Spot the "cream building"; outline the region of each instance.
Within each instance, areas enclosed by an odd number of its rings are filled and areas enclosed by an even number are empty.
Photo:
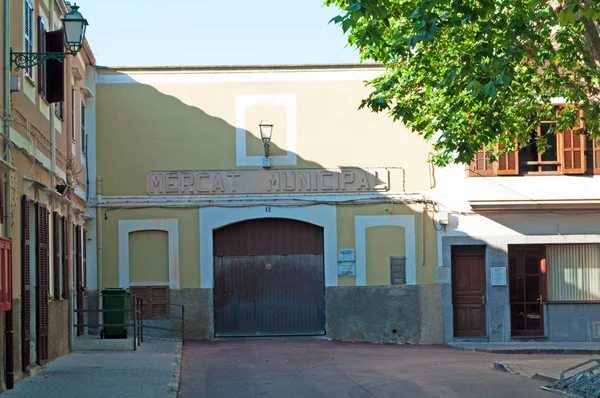
[[[91,147],[90,181],[97,181],[97,187],[90,186],[90,198],[96,209],[94,232],[90,234],[90,245],[98,248],[95,254],[88,253],[89,288],[128,287],[145,299],[146,310],[161,313],[175,311],[169,304],[185,304],[185,338],[206,339],[223,336],[286,335],[323,335],[340,340],[420,343],[440,343],[443,339],[441,287],[434,282],[438,263],[436,234],[431,201],[421,193],[431,190],[435,178],[426,160],[430,149],[422,139],[383,115],[357,109],[369,91],[363,82],[383,72],[377,65],[323,65],[313,66],[166,68],[99,68],[94,91],[96,131]],[[272,166],[263,168],[265,157],[258,124],[267,118],[274,126],[268,154]]]

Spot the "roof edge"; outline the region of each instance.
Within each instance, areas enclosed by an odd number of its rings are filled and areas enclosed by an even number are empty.
[[[218,65],[196,66],[97,66],[100,72],[107,72],[111,71],[118,72],[216,72],[239,71],[263,71],[286,70],[294,71],[299,70],[329,70],[352,69],[384,69],[383,64],[375,63],[341,63],[339,64],[283,64],[261,65]]]

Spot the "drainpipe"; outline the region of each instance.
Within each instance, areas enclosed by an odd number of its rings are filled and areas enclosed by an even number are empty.
[[[51,150],[51,174],[50,172],[51,181],[50,188],[55,190],[56,182],[55,178],[56,172],[56,138],[55,115],[55,104],[51,103],[49,108],[50,118],[50,128]],[[50,30],[54,30],[54,16],[55,18],[54,2],[50,8],[49,24]]]
[[[10,107],[10,72],[11,66],[10,43],[10,0],[4,0],[4,80],[3,106],[7,114]],[[6,361],[6,385],[7,389],[14,389],[14,339],[13,316],[12,305],[11,309],[5,312],[5,325],[6,329],[5,333]],[[10,239],[12,235],[11,232],[11,183],[10,172],[6,177],[4,193],[5,199],[5,218],[4,222],[5,232],[5,237]],[[4,114],[3,123],[4,145],[4,160],[10,163],[10,148],[9,144],[10,134],[10,126],[8,118]],[[12,291],[12,277],[9,282],[11,293]]]
[[[103,287],[102,276],[103,254],[103,238],[102,231],[103,215],[103,211],[102,207],[98,203],[96,213],[96,221],[97,237],[96,235],[97,243],[97,285],[98,293],[99,295]],[[96,197],[97,203],[100,202],[102,193],[102,179],[99,175],[97,178],[97,190]]]

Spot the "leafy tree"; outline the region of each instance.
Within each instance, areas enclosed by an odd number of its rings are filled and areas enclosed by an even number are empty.
[[[576,125],[581,114],[589,134],[600,139],[600,36],[596,22],[600,17],[600,0],[326,0],[324,4],[337,6],[342,12],[331,20],[340,25],[348,35],[349,44],[360,49],[362,60],[372,60],[382,63],[387,70],[384,74],[370,82],[374,90],[361,104],[377,112],[385,111],[432,142],[436,153],[431,160],[438,165],[470,162],[477,150],[498,148],[513,149],[515,140],[521,147],[531,142],[531,133],[541,120],[557,120],[555,132]],[[565,98],[567,105],[558,112],[550,99],[559,97]],[[548,145],[543,138],[535,141],[542,152]]]

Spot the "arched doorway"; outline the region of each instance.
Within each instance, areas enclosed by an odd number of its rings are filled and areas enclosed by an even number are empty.
[[[324,302],[325,287],[324,280],[324,249],[323,228],[312,224],[296,220],[276,218],[249,219],[213,231],[214,259],[214,282],[215,336],[266,336],[289,335],[315,335],[324,334],[325,327]]]

